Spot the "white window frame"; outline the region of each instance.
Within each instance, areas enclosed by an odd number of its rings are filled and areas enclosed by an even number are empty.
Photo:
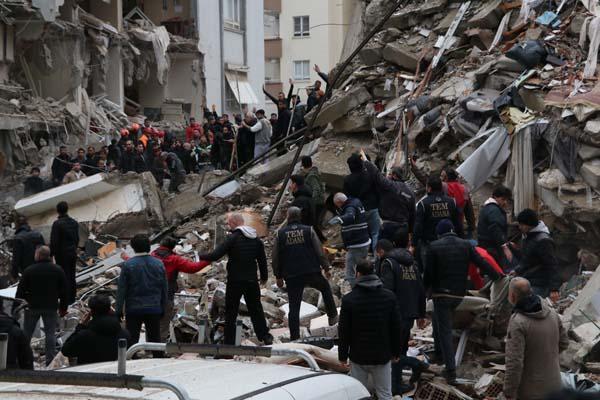
[[[306,81],[310,80],[310,60],[293,60],[293,75],[295,80],[302,81]],[[298,67],[302,68],[301,69],[300,73],[298,73]]]
[[[242,0],[224,0],[223,7],[223,13],[224,23],[225,27],[232,29],[241,30],[242,6]]]
[[[310,37],[310,16],[306,15],[302,16],[293,16],[293,27],[294,31],[293,35],[295,38],[299,38]],[[296,30],[296,24],[297,20],[299,22],[300,28],[299,30]]]

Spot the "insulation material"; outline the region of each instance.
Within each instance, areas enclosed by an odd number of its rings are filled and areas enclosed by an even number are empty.
[[[598,7],[598,1],[596,0],[581,0],[581,2],[588,11],[592,14],[598,16],[600,16],[600,7]]]
[[[467,182],[472,191],[475,191],[483,185],[506,161],[510,155],[510,137],[504,127],[496,127],[490,137],[466,160],[458,167],[457,171]]]
[[[590,44],[584,70],[584,78],[589,78],[594,77],[597,66],[598,52],[600,44],[600,16],[597,16],[590,22],[589,27]]]
[[[528,19],[531,15],[534,9],[543,3],[543,0],[523,0],[519,15],[518,22],[522,23],[528,20]]]
[[[532,134],[529,128],[532,125],[528,125],[515,133],[512,143],[512,156],[507,170],[506,179],[507,187],[511,188],[513,192],[514,210],[521,210],[528,208],[535,209],[533,163],[532,140]]]

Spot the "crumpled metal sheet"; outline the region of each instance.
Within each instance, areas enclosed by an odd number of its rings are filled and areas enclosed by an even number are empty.
[[[481,187],[489,178],[489,177],[499,169],[510,156],[510,136],[502,125],[492,129],[493,133],[490,136],[477,150],[458,167],[457,171],[466,181],[473,192]]]

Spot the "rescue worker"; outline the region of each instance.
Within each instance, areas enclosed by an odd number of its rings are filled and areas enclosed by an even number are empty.
[[[291,206],[298,207],[302,212],[302,218],[301,220],[302,224],[315,227],[315,206],[310,188],[305,185],[305,181],[303,175],[292,175],[290,178],[290,191],[294,197]]]
[[[435,175],[428,178],[426,189],[428,194],[417,203],[416,210],[415,223],[413,235],[413,245],[415,245],[417,250],[417,260],[422,272],[426,263],[427,250],[430,243],[437,239],[436,228],[439,222],[445,219],[449,219],[452,223],[453,227],[461,227],[458,217],[458,211],[454,200],[444,194],[441,179]],[[461,231],[457,229],[458,236],[462,235]]]
[[[207,261],[203,261],[195,262],[174,253],[174,249],[177,244],[177,240],[171,236],[167,236],[160,242],[160,247],[150,254],[162,261],[164,265],[166,273],[168,288],[168,299],[165,311],[161,318],[160,325],[161,341],[164,342],[167,340],[169,333],[169,326],[174,314],[174,299],[175,295],[179,290],[177,281],[179,272],[184,273],[193,274],[200,271],[211,263]]]
[[[499,279],[500,275],[477,253],[473,245],[468,240],[462,239],[454,232],[454,224],[448,219],[442,219],[436,227],[436,233],[439,239],[430,244],[426,260],[424,275],[424,284],[426,291],[430,293],[434,303],[433,328],[436,359],[443,360],[445,367],[444,376],[449,384],[454,384],[456,380],[455,352],[453,347],[452,328],[453,315],[456,308],[461,302],[467,291],[469,263],[473,263],[481,270],[494,280]]]
[[[503,186],[498,186],[493,189],[492,196],[486,200],[480,210],[478,219],[477,232],[478,246],[483,247],[496,261],[504,270],[505,272],[509,270],[513,257],[508,241],[508,226],[507,215],[505,209],[512,196],[511,190]]]
[[[254,228],[244,225],[244,219],[242,214],[232,213],[227,218],[227,223],[231,231],[228,237],[210,253],[200,255],[201,260],[216,261],[228,254],[226,300],[225,344],[235,345],[236,323],[241,297],[244,297],[258,340],[269,346],[273,343],[273,337],[269,332],[260,298],[260,288],[257,276],[257,266],[260,273],[260,281],[264,286],[268,279],[268,269],[266,256],[263,243],[257,234]]]
[[[75,278],[76,272],[77,250],[79,243],[79,223],[68,215],[68,203],[63,201],[58,203],[56,207],[58,218],[53,224],[51,229],[50,244],[50,250],[56,262],[64,271],[67,281],[67,304],[71,304],[75,302],[76,294],[76,282]]]
[[[343,193],[335,193],[333,201],[338,215],[332,218],[328,223],[330,225],[341,225],[341,234],[346,252],[345,280],[353,287],[356,279],[356,273],[355,268],[358,261],[366,258],[371,244],[365,210],[359,199],[354,198],[350,198]]]
[[[287,212],[287,225],[276,232],[272,254],[272,268],[277,281],[277,286],[282,288],[285,280],[289,298],[289,312],[288,317],[291,341],[300,339],[300,321],[299,316],[304,288],[308,286],[320,290],[327,311],[329,326],[336,325],[338,315],[331,288],[327,279],[330,279],[329,262],[323,251],[322,246],[313,228],[308,225],[302,224],[302,210],[297,207],[290,207]]]

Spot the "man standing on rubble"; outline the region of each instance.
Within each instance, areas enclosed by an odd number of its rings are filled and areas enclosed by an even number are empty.
[[[558,263],[555,254],[555,245],[548,228],[543,221],[540,221],[536,212],[530,209],[524,209],[517,217],[522,237],[520,248],[513,244],[512,249],[516,253],[519,263],[514,272],[518,276],[528,279],[531,285],[534,294],[545,298],[549,295],[551,291],[556,291],[560,288],[561,280],[558,271]]]
[[[477,233],[478,245],[487,251],[505,271],[509,270],[513,256],[508,241],[508,226],[507,215],[505,209],[512,196],[511,190],[503,186],[498,186],[493,189],[492,196],[486,200],[480,211],[477,226]]]
[[[210,262],[202,260],[198,262],[194,262],[173,252],[174,249],[177,244],[177,240],[171,236],[167,236],[160,242],[160,247],[150,254],[163,262],[165,268],[168,287],[168,299],[165,311],[160,322],[160,326],[161,342],[166,342],[169,335],[169,326],[174,314],[174,301],[175,295],[179,290],[177,281],[179,272],[184,273],[193,274],[198,272],[210,264]]]
[[[322,245],[312,227],[301,222],[302,214],[300,208],[291,206],[287,212],[287,225],[276,233],[272,254],[272,266],[274,274],[277,279],[277,287],[283,287],[284,280],[287,287],[289,299],[289,313],[288,317],[291,341],[300,339],[300,321],[299,316],[304,288],[308,286],[320,290],[326,308],[330,327],[336,323],[338,315],[331,288],[327,280],[331,277],[329,270],[329,262],[323,251]]]
[[[79,244],[79,223],[68,215],[68,204],[64,201],[58,203],[56,207],[58,218],[52,225],[50,241],[50,247],[52,255],[55,259],[56,263],[62,268],[66,276],[67,282],[67,304],[71,304],[75,302],[76,296],[76,281],[75,277],[76,273],[77,249]]]
[[[559,353],[567,349],[569,344],[567,333],[562,324],[559,315],[544,301],[534,293],[528,280],[523,278],[515,278],[510,282],[508,299],[514,307],[513,314],[509,322],[506,343],[506,368],[503,391],[507,400],[523,399],[532,400],[540,400],[561,388],[561,372],[559,360]]]
[[[13,246],[12,269],[12,275],[14,279],[18,279],[18,276],[23,273],[28,266],[34,264],[35,260],[34,256],[37,248],[45,244],[43,236],[37,231],[31,229],[25,216],[18,216],[16,223],[15,235],[12,242]]]
[[[27,337],[31,339],[38,322],[42,317],[44,327],[45,341],[45,356],[46,366],[50,364],[56,354],[56,330],[58,322],[57,309],[61,317],[66,315],[68,305],[67,284],[64,271],[52,262],[50,250],[47,246],[40,246],[35,253],[35,263],[26,269],[19,283],[15,297],[26,300],[29,306],[25,313],[24,330]]]
[[[71,167],[69,154],[67,152],[67,146],[60,146],[59,153],[54,159],[51,167],[52,173],[52,181],[54,186],[61,186],[64,177],[68,171],[70,171]]]
[[[454,311],[461,302],[467,290],[469,264],[472,263],[485,272],[494,280],[499,279],[500,275],[478,254],[473,246],[468,240],[462,239],[454,232],[454,223],[448,219],[442,219],[436,227],[436,233],[439,239],[430,244],[426,260],[424,275],[424,287],[434,302],[433,329],[436,358],[443,360],[445,367],[444,376],[449,384],[454,384],[456,380],[456,369],[452,335],[452,324]]]
[[[326,190],[325,185],[322,181],[318,168],[314,166],[310,156],[302,156],[301,161],[302,169],[301,173],[304,177],[304,184],[312,191],[312,197],[315,207],[315,218],[313,226],[319,238],[323,244],[327,240],[321,231],[321,226],[323,215],[325,212],[325,192]]]
[[[380,200],[379,209],[381,217],[383,221],[380,232],[379,238],[387,239],[391,241],[395,241],[395,237],[403,237],[407,234],[412,232],[415,220],[415,196],[413,190],[408,187],[402,180],[403,173],[400,167],[392,168],[391,173],[387,178],[380,172],[374,164],[369,161],[363,156],[364,164],[370,176],[375,176],[377,193]]]
[[[361,260],[356,267],[356,285],[353,291],[343,297],[338,328],[339,337],[338,358],[345,365],[350,358],[350,375],[361,382],[364,386],[368,385],[370,375],[378,400],[392,400],[391,369],[391,362],[397,362],[400,355],[400,316],[395,294],[385,288],[375,273],[373,265],[365,260]]]
[[[394,396],[403,394],[414,389],[414,385],[420,378],[421,373],[426,369],[425,364],[413,357],[405,356],[409,348],[410,333],[417,319],[420,327],[424,325],[426,298],[421,276],[415,264],[412,254],[408,251],[409,235],[407,231],[401,231],[396,236],[396,242],[399,247],[395,248],[391,241],[382,238],[377,244],[376,251],[378,258],[376,265],[376,272],[382,282],[384,287],[394,293],[399,307],[401,319],[400,352],[400,361],[392,364],[392,392]],[[403,384],[403,366],[411,367],[412,375],[408,384]]]
[[[266,345],[272,345],[273,337],[269,332],[262,307],[260,289],[256,271],[258,266],[260,274],[260,283],[264,285],[268,279],[268,266],[263,242],[258,237],[256,230],[249,226],[244,225],[244,218],[242,214],[234,213],[227,216],[227,223],[230,229],[230,233],[223,243],[222,243],[210,253],[198,256],[203,260],[216,261],[228,254],[227,273],[226,306],[225,344],[235,345],[236,329],[236,323],[241,297],[244,296],[257,338]]]
[[[63,179],[63,184],[68,184],[85,178],[86,174],[81,170],[81,164],[78,162],[74,162],[76,163],[73,163],[71,171],[70,171],[66,174],[65,175]]]
[[[291,206],[299,208],[302,212],[302,216],[301,223],[310,226],[315,226],[315,206],[311,190],[305,184],[304,176],[295,174],[290,177],[290,190],[294,198],[291,204]]]
[[[165,162],[170,178],[169,188],[168,189],[170,193],[179,193],[179,186],[186,181],[185,180],[186,173],[182,162],[176,154],[172,152],[162,152],[161,155],[161,159]]]
[[[134,171],[137,173],[141,173],[145,172],[149,170],[149,162],[148,162],[146,150],[144,145],[139,141],[136,147],[136,151],[134,157]]]
[[[356,273],[355,268],[358,262],[366,258],[371,244],[365,210],[360,200],[355,198],[350,198],[343,193],[335,193],[333,201],[338,215],[332,218],[328,223],[330,225],[341,225],[341,234],[346,252],[345,280],[352,286],[354,286]]]
[[[426,260],[429,244],[437,239],[436,228],[439,222],[445,219],[451,220],[454,229],[459,236],[462,236],[461,225],[458,219],[458,212],[455,201],[451,198],[443,193],[443,188],[441,179],[436,176],[430,176],[427,181],[426,189],[428,194],[417,203],[413,239],[413,243],[417,250],[417,260],[422,271],[427,262]]]
[[[25,179],[24,184],[24,196],[30,196],[41,192],[45,190],[45,182],[40,176],[40,169],[37,167],[32,167],[29,177]]]
[[[119,164],[122,173],[126,173],[131,171],[135,171],[135,155],[133,143],[131,140],[127,140],[125,144],[125,148],[121,155],[121,159]]]
[[[371,241],[371,246],[374,251],[378,238],[381,225],[381,220],[378,209],[379,205],[379,199],[376,186],[376,174],[366,168],[363,160],[364,154],[354,153],[346,160],[351,173],[344,178],[343,191],[347,196],[360,200],[365,211],[365,216],[368,227],[368,231]]]
[[[261,109],[256,112],[257,122],[253,126],[249,126],[245,121],[242,122],[242,126],[249,128],[251,132],[255,134],[254,139],[254,159],[266,153],[269,148],[272,135],[272,127],[268,120],[265,117],[265,111]],[[268,159],[264,159],[262,163],[266,163]],[[253,118],[250,112],[249,118]]]
[[[119,277],[116,304],[116,314],[120,319],[124,313],[126,321],[126,326],[131,336],[130,346],[136,344],[139,340],[142,323],[146,328],[146,342],[160,342],[160,320],[166,309],[168,295],[167,280],[164,266],[162,261],[150,255],[150,241],[147,235],[139,234],[133,237],[130,244],[135,252],[134,256],[125,261],[121,268],[121,272]],[[160,356],[160,352],[155,352],[154,357]]]

